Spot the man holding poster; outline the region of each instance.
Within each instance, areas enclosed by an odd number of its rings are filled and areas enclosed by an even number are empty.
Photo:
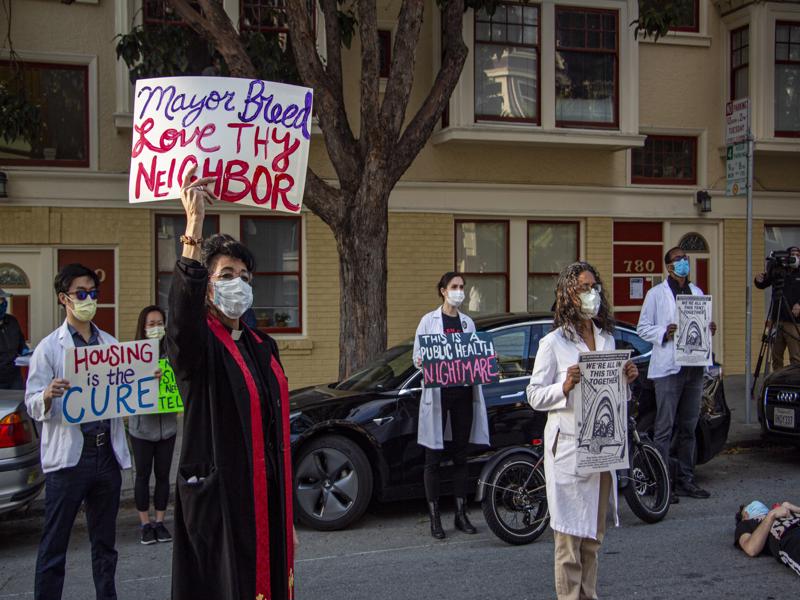
[[[30,416],[42,424],[41,441],[42,470],[45,474],[45,519],[36,565],[34,597],[38,600],[57,600],[61,598],[65,573],[66,553],[72,527],[80,507],[84,502],[92,551],[92,567],[97,599],[116,600],[115,577],[117,554],[115,547],[116,521],[119,504],[122,469],[130,468],[131,463],[122,420],[118,417],[73,425],[65,410],[65,396],[70,394],[70,386],[64,372],[65,354],[77,348],[117,343],[115,339],[91,323],[96,311],[100,280],[93,270],[79,264],[71,264],[64,267],[55,278],[55,290],[59,303],[67,309],[64,324],[42,340],[33,353],[27,385],[25,401]]]
[[[668,274],[666,281],[651,288],[646,295],[637,328],[638,335],[653,345],[648,377],[654,382],[657,406],[654,435],[654,441],[670,471],[673,481],[672,503],[678,502],[677,496],[687,496],[695,498],[709,498],[709,493],[697,485],[694,480],[695,430],[699,418],[702,396],[703,366],[685,366],[691,364],[710,364],[711,356],[710,336],[716,333],[716,324],[710,320],[711,299],[698,287],[689,281],[689,259],[684,250],[675,246],[667,252],[664,258]],[[688,319],[679,313],[679,307],[692,305],[692,318]],[[669,460],[673,435],[677,435],[677,450],[675,459]],[[687,305],[685,296],[697,298],[696,302]],[[691,363],[695,356],[703,360]],[[695,318],[702,313],[703,319]]]

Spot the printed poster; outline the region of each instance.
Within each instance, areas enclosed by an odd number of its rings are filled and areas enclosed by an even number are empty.
[[[678,295],[676,299],[677,329],[675,333],[674,354],[676,364],[684,366],[709,366],[713,364],[712,347],[712,338],[710,328],[710,324],[712,320],[712,296],[684,295]]]
[[[576,398],[575,412],[577,440],[576,474],[583,475],[621,469],[629,466],[627,447],[627,412],[628,386],[624,376],[624,366],[631,356],[629,350],[580,353],[579,358],[581,377]]]

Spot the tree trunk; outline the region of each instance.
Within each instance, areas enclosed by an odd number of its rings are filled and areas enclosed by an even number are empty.
[[[339,373],[340,379],[347,377],[356,369],[364,366],[385,350],[387,339],[387,298],[386,294],[387,274],[388,202],[391,186],[383,173],[373,171],[371,176],[364,175],[362,184],[352,198],[343,198],[343,204],[351,208],[338,227],[333,228],[340,260],[340,334]]]

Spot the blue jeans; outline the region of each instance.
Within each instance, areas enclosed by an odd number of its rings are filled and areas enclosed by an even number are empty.
[[[678,373],[664,377],[653,379],[655,389],[657,409],[654,431],[654,441],[666,464],[670,466],[670,472],[675,474],[675,482],[679,484],[688,484],[694,482],[694,461],[696,441],[695,431],[699,417],[702,397],[703,371],[701,367],[684,367]],[[674,435],[677,444],[675,460],[670,461],[670,451]]]
[[[99,446],[90,446],[88,440],[84,443],[83,452],[77,465],[45,474],[45,518],[42,538],[39,546],[36,566],[34,598],[38,600],[57,600],[61,599],[65,573],[66,554],[72,527],[81,505],[85,502],[87,523],[91,546],[92,568],[97,600],[116,600],[115,577],[117,554],[115,547],[116,521],[119,506],[121,482],[121,471],[110,444]]]

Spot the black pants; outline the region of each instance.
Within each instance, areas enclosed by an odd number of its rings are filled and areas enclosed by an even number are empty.
[[[91,446],[86,440],[79,462],[75,466],[48,473],[45,478],[45,512],[43,532],[37,555],[34,596],[36,600],[57,600],[61,598],[65,572],[66,555],[71,531],[79,509],[84,502],[91,548],[92,570],[97,599],[116,600],[115,577],[117,554],[115,546],[116,521],[119,505],[121,481],[121,471],[109,442],[101,447]]]
[[[176,436],[155,442],[140,439],[130,435],[136,472],[134,494],[136,509],[141,512],[147,512],[149,508],[150,495],[149,486],[151,471],[155,472],[155,487],[153,495],[153,503],[156,511],[165,511],[169,500],[170,484],[169,476]]]
[[[445,450],[425,449],[424,485],[426,497],[429,502],[438,500],[440,493],[440,464],[447,450],[453,462],[453,492],[456,497],[466,497],[468,472],[467,459],[469,441],[472,424],[472,411],[471,388],[467,388],[469,395],[465,393],[458,397],[454,397],[444,393],[442,399],[442,430],[444,435],[448,412],[450,416],[452,442],[445,442]]]

